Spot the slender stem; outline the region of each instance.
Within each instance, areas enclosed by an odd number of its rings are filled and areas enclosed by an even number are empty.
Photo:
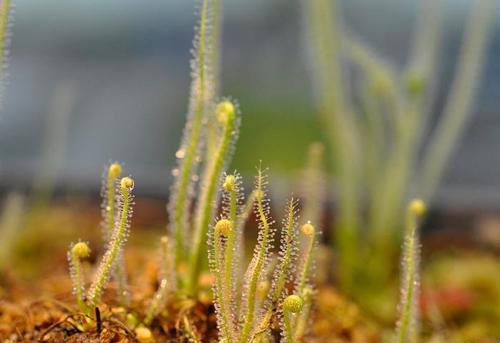
[[[91,304],[95,306],[98,306],[100,302],[102,293],[109,279],[111,273],[116,265],[116,261],[122,250],[127,235],[129,219],[131,212],[131,202],[132,198],[131,191],[133,188],[133,179],[126,177],[121,179],[120,188],[122,205],[121,203],[120,219],[116,226],[108,248],[102,259],[96,276],[92,284],[88,293],[88,298]]]
[[[342,65],[339,50],[341,44],[339,31],[338,1],[324,0],[306,0],[304,5],[310,32],[310,48],[312,59],[314,85],[316,90],[318,108],[323,117],[327,134],[334,154],[336,171],[338,178],[338,206],[339,218],[336,224],[336,243],[340,258],[340,278],[344,289],[350,289],[353,281],[353,271],[356,265],[359,222],[358,218],[359,210],[358,206],[359,150],[356,139],[359,135],[354,117],[348,107],[344,91],[346,81],[342,76]]]
[[[116,180],[120,177],[122,170],[120,163],[114,162],[109,166],[106,181],[104,192],[104,231],[105,243],[108,244],[112,236],[115,222],[116,204],[117,206],[115,187]],[[127,278],[123,253],[120,253],[117,259],[116,267],[114,271],[114,278],[117,284],[117,295],[120,303],[124,306],[128,306],[130,302],[129,294],[127,284]]]
[[[122,174],[122,168],[120,164],[114,161],[108,168],[105,186],[104,185],[105,189],[103,190],[104,202],[103,204],[104,208],[104,231],[105,243],[108,243],[112,236],[115,222],[115,210],[116,206],[115,189],[115,185],[117,178]]]
[[[285,284],[285,282],[289,274],[289,269],[292,262],[292,254],[297,242],[296,242],[295,238],[294,229],[296,225],[295,208],[296,210],[296,202],[292,197],[288,203],[287,214],[287,223],[284,236],[284,246],[281,246],[282,256],[279,267],[276,271],[277,279],[275,279],[275,285],[273,294],[272,299],[273,304],[277,303],[283,291]]]
[[[218,232],[214,232],[214,254],[216,269],[216,297],[221,314],[222,319],[221,322],[221,330],[225,339],[229,343],[233,341],[232,333],[231,329],[232,325],[231,324],[232,320],[230,308],[230,294],[227,290],[225,283],[226,275],[222,271],[222,265],[224,253],[227,253],[227,245],[223,248],[221,245],[222,234]],[[229,230],[233,232],[233,229]]]
[[[297,286],[297,291],[300,296],[302,296],[308,279],[313,258],[313,252],[315,244],[315,237],[316,233],[314,227],[309,223],[304,225],[302,230],[305,236],[308,238],[306,250],[304,254],[304,261],[302,265],[299,275]],[[307,226],[308,224],[311,228],[312,226],[312,230]]]
[[[266,211],[263,203],[264,199],[263,188],[263,178],[262,171],[260,168],[258,171],[256,192],[257,190],[256,203],[256,207],[258,219],[260,223],[261,231],[259,234],[259,244],[257,252],[251,264],[254,268],[250,274],[250,280],[248,286],[248,293],[246,297],[246,310],[244,316],[243,326],[240,337],[240,343],[247,343],[253,325],[255,310],[255,301],[257,297],[256,293],[257,289],[257,285],[262,272],[269,243],[270,229]]]
[[[79,309],[83,312],[87,314],[91,314],[91,309],[86,303],[84,299],[84,294],[85,290],[84,285],[84,280],[83,269],[81,263],[81,258],[87,258],[90,253],[90,249],[86,243],[82,242],[79,242],[73,245],[72,245],[68,253],[68,255],[70,266],[70,275],[72,280],[74,292],[77,302]]]
[[[233,186],[229,190],[229,220],[233,228],[229,233],[226,240],[225,252],[224,261],[224,290],[226,293],[228,300],[226,306],[230,307],[232,303],[232,297],[234,293],[233,286],[233,268],[234,262],[233,260],[236,230],[237,204],[237,187],[234,183]]]
[[[293,339],[292,320],[292,315],[290,311],[284,310],[283,316],[284,324],[284,342],[289,343],[293,343]]]
[[[195,76],[192,81],[188,119],[184,134],[183,143],[180,150],[179,163],[179,174],[176,180],[171,197],[169,201],[169,212],[173,221],[173,234],[175,241],[175,264],[178,268],[184,254],[184,236],[187,229],[186,226],[190,200],[190,191],[192,182],[191,177],[196,164],[196,156],[199,149],[202,133],[202,124],[206,109],[206,71],[206,45],[208,25],[208,12],[209,0],[203,0],[201,10],[197,43],[197,54],[195,57]]]
[[[295,211],[296,211],[297,202],[292,197],[287,205],[286,214],[286,224],[282,240],[280,255],[279,267],[275,270],[272,285],[273,283],[273,289],[271,299],[271,303],[266,314],[262,319],[259,325],[259,329],[263,334],[270,323],[270,320],[277,307],[284,290],[286,281],[290,273],[290,267],[294,261],[294,259],[292,255],[297,245],[296,235],[294,231],[297,219]]]
[[[150,305],[146,311],[145,319],[143,321],[145,325],[150,326],[154,318],[158,313],[161,309],[161,306],[164,302],[167,294],[168,288],[168,283],[167,279],[162,279],[158,288],[154,296]]]
[[[218,193],[218,186],[220,177],[225,164],[229,159],[230,148],[233,143],[233,139],[237,138],[237,133],[239,122],[239,115],[232,103],[228,101],[223,101],[217,107],[217,111],[222,115],[223,133],[220,143],[215,156],[213,160],[207,161],[208,165],[202,185],[202,190],[195,214],[195,226],[194,239],[192,251],[190,258],[187,285],[187,290],[189,294],[193,294],[197,287],[198,278],[202,267],[203,256],[206,251],[206,237],[210,221],[212,218]],[[226,112],[227,116],[223,115]]]
[[[425,213],[425,206],[423,202],[419,200],[414,200],[408,205],[407,221],[405,237],[405,242],[403,247],[402,264],[403,271],[401,291],[400,318],[398,322],[397,333],[397,343],[416,343],[418,339],[417,322],[417,310],[416,297],[419,285],[418,284],[419,273],[418,269],[419,259],[419,243],[417,230],[419,225],[419,221]]]
[[[206,95],[207,102],[210,103],[219,96],[220,71],[220,55],[222,18],[221,7],[221,0],[212,0],[212,18],[210,27],[211,31],[209,42],[208,41],[209,46],[207,60],[208,70],[211,71],[208,77],[210,81],[206,80],[208,85]],[[209,121],[207,125],[206,150],[209,157],[213,157],[217,147],[217,126],[212,118],[209,118]]]
[[[82,268],[81,264],[80,259],[76,254],[72,252],[71,256],[72,260],[72,265],[74,273],[75,290],[75,294],[77,301],[78,306],[81,310],[85,310],[87,307],[83,299],[84,288],[83,287],[83,277]]]

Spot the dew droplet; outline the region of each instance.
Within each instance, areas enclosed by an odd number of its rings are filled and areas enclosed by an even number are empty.
[[[180,149],[178,150],[177,150],[175,154],[176,158],[181,159],[183,159],[185,156],[185,151],[184,149]]]

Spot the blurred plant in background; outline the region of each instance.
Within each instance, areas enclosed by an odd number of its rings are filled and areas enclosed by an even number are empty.
[[[480,80],[495,10],[494,1],[478,0],[471,3],[471,11],[464,33],[461,50],[458,56],[455,74],[438,122],[428,138],[424,133],[436,94],[436,65],[441,43],[441,25],[445,11],[443,1],[422,1],[422,8],[411,55],[405,68],[398,70],[370,46],[343,27],[339,1],[311,0],[302,3],[307,32],[307,40],[316,106],[322,118],[332,154],[337,198],[337,217],[334,227],[335,237],[333,241],[339,258],[339,278],[344,290],[359,295],[369,303],[374,297],[363,292],[387,289],[402,236],[403,205],[409,197],[417,196],[427,201],[432,200],[438,182],[471,113],[474,96]],[[358,74],[352,85],[346,71],[346,65],[350,65]]]

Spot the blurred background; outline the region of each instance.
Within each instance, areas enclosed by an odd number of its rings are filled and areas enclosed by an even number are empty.
[[[190,79],[189,63],[195,19],[194,1],[179,0],[119,1],[76,0],[72,1],[49,0],[39,1],[17,0],[9,69],[10,75],[0,115],[0,188],[29,188],[45,167],[39,162],[44,159],[56,174],[55,187],[98,192],[104,165],[112,160],[124,161],[127,171],[136,177],[138,194],[166,197],[185,119]],[[246,175],[252,175],[260,158],[284,184],[297,178],[304,164],[308,143],[322,138],[321,125],[313,107],[303,45],[299,1],[282,0],[264,1],[226,0],[223,44],[222,93],[237,98],[243,113],[243,125],[232,166]],[[500,66],[500,43],[499,26],[495,25],[482,82],[468,129],[450,163],[438,193],[437,202],[440,206],[468,206],[472,208],[496,208],[500,203]],[[409,52],[419,2],[412,0],[351,0],[343,2],[344,24],[402,69]],[[450,81],[465,21],[471,2],[467,0],[447,0],[442,49],[439,53],[439,92],[443,93]]]

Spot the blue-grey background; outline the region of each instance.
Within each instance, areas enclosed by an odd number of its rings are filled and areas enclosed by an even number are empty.
[[[58,186],[79,189],[98,189],[103,165],[111,160],[124,161],[127,171],[136,177],[139,192],[167,195],[170,175],[183,126],[189,87],[189,63],[195,17],[195,0],[110,0],[106,1],[88,0],[17,0],[9,69],[10,75],[0,115],[0,180],[3,187],[27,187],[38,169],[48,114],[57,89],[69,85],[78,90],[70,121],[56,180]],[[261,158],[270,166],[273,174],[293,178],[304,163],[307,144],[316,138],[320,127],[311,105],[309,80],[303,50],[299,0],[225,0],[223,50],[222,93],[238,98],[244,117],[234,165],[248,175]],[[492,206],[500,205],[500,35],[494,33],[485,68],[485,75],[469,127],[447,171],[438,199],[444,205]],[[409,51],[419,0],[350,0],[343,2],[344,23],[353,31],[386,55],[399,66],[403,65]],[[440,77],[445,85],[451,74],[466,15],[471,2],[466,0],[448,0],[444,36],[440,59]]]

